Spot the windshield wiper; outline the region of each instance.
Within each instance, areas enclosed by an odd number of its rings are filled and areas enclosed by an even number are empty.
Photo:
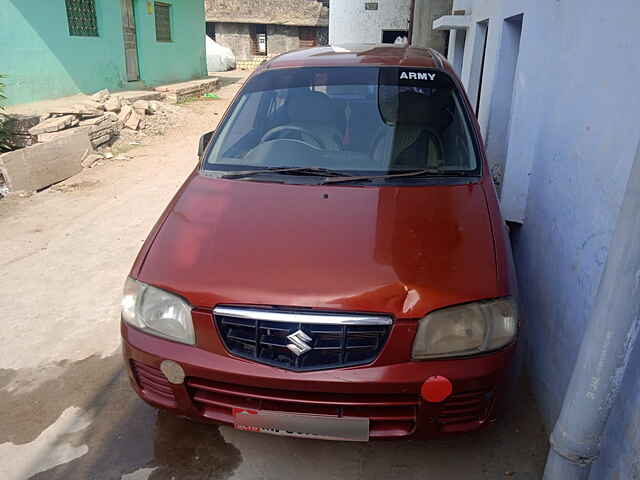
[[[266,173],[275,173],[290,174],[314,176],[333,177],[350,177],[350,174],[323,168],[315,167],[265,167],[267,168],[256,170],[241,171],[225,174],[220,177],[224,179],[236,179]]]
[[[395,173],[380,175],[369,175],[333,178],[326,179],[322,184],[357,181],[367,181],[379,179],[425,176],[477,176],[475,173],[463,170],[424,169],[420,169],[418,170],[413,170],[400,173]]]

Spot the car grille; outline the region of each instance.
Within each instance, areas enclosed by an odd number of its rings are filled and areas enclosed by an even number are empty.
[[[324,315],[295,312],[276,312],[264,310],[248,310],[224,307],[214,309],[215,321],[223,342],[228,351],[237,356],[258,362],[294,371],[304,371],[330,369],[367,364],[375,360],[386,343],[390,330],[391,320],[387,317],[326,314],[326,321]],[[296,354],[290,348],[295,342],[289,337],[296,332],[303,348],[310,347],[308,351]]]
[[[146,397],[168,407],[176,407],[176,401],[172,387],[160,369],[132,360],[131,365],[132,371],[138,385]]]
[[[370,419],[370,437],[396,437],[409,436],[416,428],[416,412],[419,402],[418,396],[398,394],[347,394],[306,392],[250,387],[211,381],[206,379],[190,377],[186,382],[189,393],[194,404],[205,417],[215,421],[230,424],[234,424],[233,409],[252,409],[296,413],[352,417],[365,417]]]
[[[492,390],[478,390],[458,393],[450,396],[443,404],[437,421],[447,429],[454,430],[457,425],[464,424],[471,422],[482,422],[486,419],[494,397]]]

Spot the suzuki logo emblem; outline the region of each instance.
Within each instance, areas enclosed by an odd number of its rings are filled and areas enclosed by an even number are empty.
[[[287,339],[293,343],[288,344],[287,348],[297,356],[299,356],[311,350],[313,348],[306,342],[311,342],[314,340],[303,331],[299,329],[295,332],[287,336]]]

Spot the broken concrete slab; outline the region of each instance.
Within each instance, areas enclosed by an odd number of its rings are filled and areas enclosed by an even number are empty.
[[[65,116],[49,118],[29,129],[29,133],[32,135],[37,135],[45,133],[53,132],[61,130],[77,125],[79,121],[76,116],[72,115],[63,115]]]
[[[89,126],[89,136],[92,137],[96,136],[100,136],[108,132],[113,132],[114,134],[117,129],[117,123],[109,120],[97,125]]]
[[[74,129],[68,129],[54,132],[39,134],[37,138],[39,142],[47,142],[71,135],[73,135],[80,131],[84,132],[85,135],[88,135],[89,131],[89,127],[79,127]]]
[[[123,103],[133,103],[138,100],[162,100],[162,93],[154,90],[148,91],[129,91],[119,92],[112,94],[112,97],[119,97]]]
[[[104,134],[106,135],[99,136],[94,139],[91,140],[91,144],[93,148],[96,148],[110,141],[113,137],[113,135],[109,134]]]
[[[171,103],[179,103],[190,97],[196,97],[213,91],[218,89],[219,79],[214,77],[203,79],[184,82],[156,87],[155,90],[163,93],[166,100]]]
[[[108,89],[104,89],[97,92],[90,97],[94,102],[103,103],[107,101],[110,97],[110,92]]]
[[[105,114],[98,117],[96,117],[80,120],[79,125],[82,126],[91,126],[100,124],[106,121],[109,117]]]
[[[36,191],[75,175],[82,170],[81,162],[92,149],[85,128],[77,128],[71,133],[54,140],[0,155],[0,173],[3,177],[10,192],[21,191]]]
[[[75,111],[71,113],[75,113],[82,116],[92,116],[101,115],[104,113],[105,107],[103,104],[96,102],[91,101],[87,101],[80,104],[74,106]]]

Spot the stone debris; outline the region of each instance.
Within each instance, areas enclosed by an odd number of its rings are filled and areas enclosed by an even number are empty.
[[[84,117],[93,116],[97,116],[102,115],[105,109],[103,104],[91,101],[87,101],[80,104],[74,105],[72,113]]]
[[[104,89],[97,92],[91,96],[91,100],[95,101],[93,102],[104,103],[110,99],[110,92],[108,89]]]
[[[182,108],[159,100],[164,98],[177,103],[189,96],[198,96],[217,85],[217,79],[206,79],[167,87],[161,91],[123,92],[112,94],[106,89],[95,93],[81,103],[40,114],[17,114],[5,115],[5,124],[10,135],[8,144],[13,150],[0,156],[0,197],[18,191],[33,192],[76,174],[79,169],[101,165],[102,160],[115,158],[109,150],[117,145],[142,145],[148,135],[163,135],[169,129],[180,127],[179,114]],[[130,156],[120,154],[114,160],[124,161],[131,160]]]
[[[149,114],[155,114],[161,110],[161,108],[162,104],[158,101],[154,100],[150,101],[149,102],[148,109],[147,109]]]
[[[92,168],[96,163],[97,162],[105,158],[104,156],[98,153],[92,153],[88,155],[87,155],[83,161],[81,162],[81,166],[84,168]]]
[[[114,96],[108,99],[104,104],[105,110],[109,112],[119,112],[122,106],[122,101],[120,97]]]

